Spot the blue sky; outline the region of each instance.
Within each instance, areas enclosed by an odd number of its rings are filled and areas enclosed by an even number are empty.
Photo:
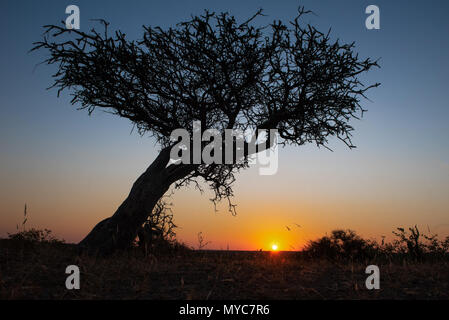
[[[156,153],[154,141],[131,133],[131,123],[99,112],[91,117],[69,105],[67,94],[57,100],[55,91],[47,91],[54,68],[43,65],[35,67],[45,57],[44,52],[28,53],[34,41],[40,40],[42,25],[58,23],[66,18],[65,7],[70,4],[79,5],[81,13],[81,29],[86,30],[96,25],[89,19],[102,18],[110,22],[112,28],[121,29],[131,39],[138,39],[142,33],[142,25],[169,27],[206,9],[228,12],[243,20],[262,7],[267,16],[260,19],[260,23],[268,23],[275,19],[288,20],[294,18],[298,4],[315,11],[305,19],[325,32],[331,26],[333,36],[347,42],[355,41],[361,57],[380,58],[381,69],[372,71],[363,78],[367,83],[382,82],[381,87],[371,90],[364,105],[369,111],[362,121],[357,122],[354,141],[358,148],[350,152],[342,143],[332,143],[333,153],[310,146],[280,150],[280,174],[261,182],[280,190],[275,199],[280,202],[294,190],[309,204],[298,215],[304,219],[307,210],[320,212],[323,221],[311,221],[311,236],[338,226],[352,226],[370,235],[386,233],[398,224],[429,224],[446,232],[444,225],[449,224],[449,139],[447,87],[449,80],[449,1],[329,1],[62,1],[5,1],[0,4],[0,30],[2,37],[0,89],[0,236],[14,228],[25,202],[30,202],[32,222],[42,227],[50,227],[70,240],[76,241],[103,217],[109,216],[125,197],[133,180],[150,164]],[[193,199],[188,190],[178,196],[179,220],[184,227],[181,236],[191,242],[196,232],[215,233],[212,225],[216,223],[207,196],[195,195],[199,208],[192,221],[207,221],[202,225],[192,224],[186,198]],[[250,189],[256,174],[250,172],[242,175],[236,187],[240,192],[240,206],[264,191]],[[365,29],[365,8],[371,4],[379,5],[381,15],[381,30]],[[369,206],[378,209],[377,222],[372,222],[372,211],[360,210]],[[249,210],[240,221],[250,221],[258,216]],[[290,213],[298,208],[297,203],[290,203],[285,210]],[[280,219],[294,219],[294,215],[279,213]],[[339,215],[331,213],[332,205],[342,211]],[[81,227],[70,228],[79,221],[86,221]],[[246,247],[239,239],[234,246]],[[231,230],[222,237],[233,237]],[[321,211],[317,209],[324,203],[328,203]],[[296,181],[289,180],[294,172]],[[216,238],[215,243],[225,245]]]

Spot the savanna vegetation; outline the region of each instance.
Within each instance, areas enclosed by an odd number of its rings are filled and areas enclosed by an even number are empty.
[[[198,234],[198,246],[192,248],[178,242],[175,236],[175,226],[167,209],[158,209],[159,217],[145,223],[155,229],[164,230],[161,237],[150,240],[136,239],[133,247],[107,256],[87,254],[74,245],[54,238],[49,230],[22,229],[0,241],[0,299],[7,299],[445,299],[449,298],[449,237],[441,240],[434,234],[423,234],[416,226],[408,229],[398,228],[393,232],[395,239],[390,242],[364,239],[351,230],[336,230],[325,236],[309,242],[302,251],[274,252],[264,251],[216,251],[203,249],[207,243],[202,234]],[[380,290],[367,290],[365,286],[365,268],[372,263],[379,266],[381,275]],[[80,267],[81,275],[81,290],[69,290],[65,289],[66,267],[74,264]]]
[[[261,9],[246,20],[240,21],[228,13],[205,12],[169,28],[144,26],[142,38],[132,41],[120,30],[112,31],[108,23],[102,19],[102,31],[93,29],[89,32],[68,28],[64,25],[47,25],[42,39],[34,44],[33,50],[46,52],[45,63],[55,68],[52,87],[71,96],[71,103],[91,114],[97,109],[129,120],[140,134],[153,136],[161,151],[144,173],[134,183],[128,196],[111,217],[99,222],[78,245],[89,252],[100,251],[106,254],[129,247],[152,211],[171,188],[178,189],[190,184],[210,187],[215,195],[212,201],[227,200],[231,214],[235,214],[233,184],[239,172],[249,167],[250,156],[274,146],[274,129],[278,134],[278,145],[302,146],[309,143],[328,148],[331,140],[340,140],[350,148],[355,148],[351,138],[354,130],[352,121],[361,118],[366,110],[362,105],[370,89],[377,87],[379,83],[362,83],[362,76],[379,66],[376,60],[359,57],[354,43],[345,43],[307,23],[304,17],[310,12],[301,7],[293,21],[274,21],[266,26],[257,23],[263,14]],[[232,161],[217,160],[212,163],[197,160],[190,154],[185,161],[177,162],[171,151],[195,150],[192,136],[185,141],[178,141],[171,136],[174,130],[183,129],[194,132],[194,122],[200,122],[201,133],[210,128],[219,133],[212,139],[222,148],[235,150],[242,144],[242,155],[231,154]],[[252,142],[257,142],[257,149],[241,137],[226,142],[226,130],[254,131]],[[207,152],[215,158],[215,150],[207,151],[209,143],[203,140],[199,149],[201,155]],[[268,136],[266,142],[258,142],[265,132]]]

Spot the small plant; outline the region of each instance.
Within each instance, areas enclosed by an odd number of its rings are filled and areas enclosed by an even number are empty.
[[[198,240],[198,250],[203,250],[207,245],[211,243],[210,241],[206,241],[205,242],[204,237],[202,232],[200,232],[197,234]]]
[[[64,243],[64,240],[60,240],[54,237],[51,230],[47,229],[40,230],[40,229],[31,228],[31,229],[26,230],[13,234],[8,234],[9,239],[13,240],[24,241],[35,242],[58,243]]]
[[[418,227],[415,225],[414,227],[410,227],[407,232],[404,228],[397,228],[398,231],[393,231],[393,234],[400,238],[394,241],[394,245],[397,253],[402,253],[408,255],[411,259],[421,260],[425,258],[436,257],[443,257],[449,252],[449,236],[444,240],[440,241],[437,234],[433,234],[427,235],[419,231]]]
[[[136,244],[143,249],[146,254],[153,252],[156,250],[165,250],[177,247],[176,234],[175,229],[178,227],[174,224],[173,213],[171,208],[171,204],[163,200],[159,200],[149,217],[138,231]]]
[[[64,243],[64,240],[60,240],[56,238],[52,235],[52,231],[48,229],[42,229],[44,230],[32,228],[30,229],[26,229],[26,224],[28,220],[27,211],[27,206],[25,203],[24,212],[24,216],[23,221],[21,225],[22,230],[20,232],[17,224],[17,232],[13,234],[8,233],[8,237],[10,240],[21,241],[33,242],[50,243]]]
[[[400,240],[396,240],[397,247],[400,252],[404,252],[408,254],[412,257],[417,259],[421,259],[424,251],[424,245],[421,240],[421,234],[419,230],[416,225],[409,228],[410,234],[403,228],[397,228],[398,232],[394,231],[393,230],[393,234],[397,236]]]

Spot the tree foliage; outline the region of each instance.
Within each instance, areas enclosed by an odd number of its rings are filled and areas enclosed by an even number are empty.
[[[331,39],[330,32],[322,33],[312,26],[303,23],[303,17],[309,12],[299,7],[297,18],[288,23],[278,21],[262,26],[254,26],[255,22],[262,14],[261,10],[249,19],[241,23],[228,13],[217,14],[208,11],[170,28],[144,26],[142,39],[130,41],[120,30],[110,34],[108,22],[101,20],[104,30],[86,32],[48,24],[42,41],[37,42],[32,50],[47,49],[50,55],[44,62],[57,66],[53,86],[58,89],[58,95],[67,88],[72,94],[72,102],[91,113],[97,108],[130,120],[142,135],[148,133],[155,137],[163,149],[171,146],[170,133],[180,127],[191,131],[193,121],[201,121],[201,128],[226,129],[278,129],[281,144],[302,145],[309,142],[326,148],[330,137],[336,137],[352,148],[351,134],[353,130],[350,120],[364,115],[361,100],[369,89],[380,84],[364,85],[360,80],[359,75],[379,65],[370,59],[360,59],[354,51],[354,43],[347,44]],[[230,165],[191,165],[188,177],[180,180],[177,187],[203,177],[215,192],[217,200],[231,197],[235,172],[247,166],[247,162]]]

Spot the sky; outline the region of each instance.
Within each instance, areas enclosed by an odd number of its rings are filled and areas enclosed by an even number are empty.
[[[153,161],[159,149],[153,139],[133,132],[130,121],[97,111],[91,116],[71,105],[67,93],[58,98],[55,90],[46,90],[56,69],[45,65],[35,66],[45,58],[45,52],[29,53],[33,42],[41,39],[44,24],[56,24],[66,19],[65,8],[71,4],[79,5],[81,15],[81,30],[88,30],[96,24],[89,19],[103,18],[110,22],[112,28],[122,30],[131,39],[140,39],[143,25],[169,27],[207,9],[218,12],[227,11],[243,21],[262,7],[266,15],[257,21],[263,25],[278,19],[286,21],[293,19],[299,4],[313,11],[305,20],[324,32],[332,27],[331,37],[346,42],[355,41],[360,56],[378,59],[381,68],[369,72],[363,79],[367,83],[381,82],[381,86],[370,91],[363,105],[368,111],[362,120],[355,122],[354,143],[358,147],[351,151],[342,143],[331,141],[332,152],[311,145],[279,149],[279,171],[273,176],[260,176],[256,167],[240,173],[234,188],[237,216],[229,215],[224,204],[215,212],[211,201],[212,193],[186,189],[176,191],[171,200],[178,230],[178,239],[192,246],[198,246],[197,235],[201,231],[210,248],[244,250],[269,249],[274,242],[282,250],[300,249],[306,242],[338,228],[349,228],[368,238],[390,237],[395,228],[416,225],[444,237],[449,234],[449,106],[446,87],[449,82],[449,2],[445,1],[322,0],[294,1],[73,1],[0,1],[0,30],[2,42],[0,59],[0,238],[16,231],[16,225],[22,223],[24,205],[29,206],[27,227],[50,228],[56,236],[70,242],[78,242],[101,220],[112,215],[128,194],[133,182]],[[380,30],[367,30],[365,8],[372,3],[380,7]]]

